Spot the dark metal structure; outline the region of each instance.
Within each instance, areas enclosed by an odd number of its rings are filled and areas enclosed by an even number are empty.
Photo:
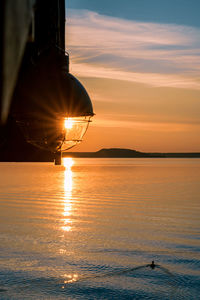
[[[54,157],[61,157],[61,151],[74,146],[81,140],[88,127],[91,116],[94,115],[91,101],[85,89],[75,77],[69,73],[69,57],[65,50],[65,0],[1,0],[1,22],[0,59],[1,63],[0,84],[0,119],[1,129],[8,137],[10,133],[8,129],[10,124],[15,127],[17,124],[25,136],[27,142],[35,146],[45,149],[54,153]],[[74,125],[70,127],[68,126],[64,127],[65,118]],[[13,130],[10,129],[11,135]]]
[[[17,84],[19,74],[24,57],[27,61],[32,58],[33,52],[36,55],[42,52],[52,44],[54,44],[63,49],[65,48],[65,0],[1,0],[0,3],[0,79],[0,117],[1,123],[6,122],[9,112],[14,90]]]

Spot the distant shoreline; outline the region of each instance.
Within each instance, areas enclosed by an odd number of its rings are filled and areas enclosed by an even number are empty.
[[[62,153],[62,157],[83,158],[200,158],[200,152],[182,153],[150,153],[142,152],[130,149],[112,148],[106,148],[95,152],[72,152],[68,151]],[[54,162],[54,154],[49,152],[40,150],[35,148],[30,151],[21,152],[17,151],[11,155],[8,151],[8,155],[6,152],[2,155],[0,152],[0,162]]]
[[[113,148],[110,148],[106,149],[102,149],[98,151],[94,152],[65,152],[61,155],[64,157],[85,158],[200,158],[200,153],[195,152],[187,153],[150,153],[142,152],[130,149]]]

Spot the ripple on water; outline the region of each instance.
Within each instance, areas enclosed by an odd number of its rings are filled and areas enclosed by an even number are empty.
[[[198,299],[200,294],[199,273],[200,262],[199,251],[199,222],[200,208],[199,203],[200,189],[199,185],[200,167],[199,160],[127,160],[85,160],[77,159],[71,169],[62,167],[55,168],[49,164],[0,164],[0,179],[1,201],[0,217],[1,221],[0,234],[1,241],[0,272],[0,299],[136,299],[152,299],[165,300]],[[153,261],[161,266],[153,270],[143,266]]]

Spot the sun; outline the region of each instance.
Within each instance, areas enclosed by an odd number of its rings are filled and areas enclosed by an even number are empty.
[[[73,120],[70,118],[66,118],[64,121],[64,125],[66,129],[72,129],[73,125]]]

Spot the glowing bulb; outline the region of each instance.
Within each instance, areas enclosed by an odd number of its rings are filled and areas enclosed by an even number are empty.
[[[73,120],[71,118],[67,118],[66,120],[65,118],[64,124],[66,129],[72,129],[73,125]]]

